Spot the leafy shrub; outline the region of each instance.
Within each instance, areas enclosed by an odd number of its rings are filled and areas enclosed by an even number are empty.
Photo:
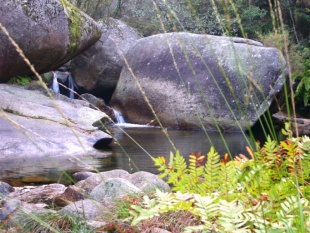
[[[303,66],[304,64],[304,68],[303,72],[299,72],[294,75],[294,81],[295,79],[298,83],[295,93],[295,99],[297,103],[302,102],[304,106],[307,106],[309,102],[310,98],[310,59],[308,59],[304,61]]]

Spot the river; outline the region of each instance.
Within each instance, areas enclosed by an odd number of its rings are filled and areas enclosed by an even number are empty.
[[[174,147],[180,150],[181,154],[186,157],[192,152],[197,153],[207,154],[212,144],[221,156],[228,152],[233,156],[242,153],[246,153],[245,147],[253,142],[248,135],[240,133],[224,133],[222,138],[218,132],[190,131],[167,130],[168,138],[161,129],[155,128],[146,128],[136,127],[134,128],[115,128],[113,132],[115,139],[111,146],[107,149],[111,154],[110,158],[105,159],[84,157],[83,161],[76,161],[72,159],[64,158],[58,158],[56,162],[46,159],[27,161],[8,160],[1,163],[0,170],[1,181],[4,181],[16,186],[58,182],[66,184],[72,183],[64,173],[70,175],[79,171],[106,171],[114,169],[123,169],[132,173],[139,170],[146,171],[153,173],[159,173],[153,163],[151,157],[165,156],[168,161],[170,152],[174,152]],[[171,141],[175,145],[172,147]]]

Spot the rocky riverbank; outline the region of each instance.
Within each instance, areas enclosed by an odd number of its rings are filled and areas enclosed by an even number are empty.
[[[88,227],[95,229],[105,226],[109,222],[114,221],[118,209],[116,208],[119,201],[127,197],[132,197],[145,194],[150,194],[158,189],[163,191],[170,192],[170,187],[161,179],[156,175],[142,171],[131,174],[123,170],[114,170],[100,173],[82,172],[74,174],[73,177],[76,183],[67,187],[60,184],[53,184],[38,186],[14,187],[0,181],[0,195],[1,199],[0,218],[2,227],[8,232],[14,232],[13,230],[23,229],[25,223],[23,220],[30,216],[38,216],[43,213],[58,214],[70,214],[77,216],[84,220]],[[33,221],[36,221],[34,217]]]

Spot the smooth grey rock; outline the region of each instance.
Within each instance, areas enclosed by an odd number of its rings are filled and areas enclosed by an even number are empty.
[[[124,66],[116,89],[111,99],[110,106],[122,113],[127,122],[139,124],[149,124],[158,125],[157,119],[162,123],[163,127],[179,129],[188,129],[225,130],[230,131],[245,130],[252,126],[269,107],[274,98],[281,92],[286,76],[286,63],[280,51],[275,48],[264,47],[258,42],[241,38],[234,38],[206,35],[201,35],[182,32],[174,33],[160,34],[141,39],[129,50],[126,56],[130,70]],[[148,103],[148,101],[156,114],[156,118]]]
[[[150,173],[148,172],[141,171],[128,175],[128,177],[126,179],[138,188],[142,190],[142,192],[146,192],[146,193],[150,192],[154,192],[155,189],[159,189],[159,190],[167,192],[171,192],[171,190],[168,184],[166,183],[156,175]]]
[[[97,174],[93,172],[76,172],[78,173],[74,173],[72,176],[75,182],[78,182],[86,179],[91,176]]]
[[[106,222],[100,221],[88,220],[86,223],[88,226],[94,229],[97,229],[102,228],[108,223]],[[105,233],[104,231],[103,233]]]
[[[0,181],[0,201],[2,197],[5,196],[6,196],[10,193],[14,191],[14,188],[10,185],[4,182]]]
[[[13,39],[20,47],[25,55],[31,62],[31,63],[40,74],[57,68],[73,58],[75,56],[91,46],[100,38],[101,33],[95,21],[65,0],[40,0],[32,1],[28,0],[24,1],[2,0],[0,8],[0,21],[10,34]],[[32,72],[17,52],[15,48],[4,33],[0,29],[0,82],[5,82],[14,76],[30,75]]]
[[[124,178],[128,176],[130,174],[126,171],[121,169],[116,169],[114,170],[108,171],[95,174],[89,177],[88,178],[77,183],[76,186],[85,190],[86,193],[90,194],[93,189],[101,183],[105,181],[110,178]]]
[[[80,100],[72,100],[66,97],[61,100],[53,99],[37,91],[32,91],[16,86],[0,84],[0,107],[3,111],[0,114],[0,123],[1,127],[0,136],[2,140],[0,147],[0,160],[5,159],[29,158],[32,157],[49,159],[54,157],[61,156],[61,158],[70,157],[71,160],[79,161],[84,156],[85,160],[89,159],[85,156],[95,156],[108,157],[109,153],[97,150],[92,146],[99,140],[103,138],[112,138],[111,136],[99,130],[91,124],[106,117],[104,113],[84,106]],[[55,167],[58,161],[52,160]]]
[[[90,220],[94,220],[103,218],[105,214],[104,212],[107,208],[95,200],[86,199],[84,200],[78,201],[69,205],[66,206],[59,211],[62,213],[71,213],[78,214],[83,219]]]
[[[104,205],[113,204],[117,199],[121,199],[123,196],[128,195],[133,195],[138,193],[142,191],[141,190],[126,180],[121,178],[110,178],[105,181],[104,181],[94,188],[90,194],[90,197]]]
[[[115,117],[113,109],[106,105],[103,99],[97,97],[93,95],[88,93],[83,93],[85,94],[81,94],[79,98],[80,99],[87,101],[90,105],[90,107],[96,109],[96,110],[100,110],[107,114],[111,119],[115,121]]]

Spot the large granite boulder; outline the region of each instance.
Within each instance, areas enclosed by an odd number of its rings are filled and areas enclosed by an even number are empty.
[[[43,73],[57,68],[94,44],[100,37],[101,33],[95,21],[65,0],[38,0],[34,1],[28,0],[24,1],[2,0],[0,4],[0,21],[7,30],[13,39],[19,46],[38,72]],[[5,34],[0,29],[0,82],[5,82],[14,76],[31,74],[31,71],[24,61],[17,52],[15,48]]]
[[[34,170],[33,166],[41,160],[47,161],[51,167],[66,169],[66,166],[73,162],[80,164],[89,164],[88,161],[94,158],[106,158],[110,156],[112,152],[94,149],[94,145],[99,141],[105,140],[108,144],[112,141],[112,137],[91,124],[107,117],[105,113],[90,108],[87,102],[80,100],[73,100],[63,96],[55,95],[53,99],[38,91],[30,91],[20,87],[0,84],[0,123],[1,127],[0,134],[1,139],[0,150],[0,163],[4,165],[0,168],[1,173],[10,170],[10,160],[19,161],[19,169],[26,165],[30,170]]]
[[[107,102],[109,101],[117,84],[121,70],[124,64],[123,57],[140,37],[135,29],[131,28],[121,21],[110,18],[98,21],[101,29],[102,35],[100,39],[96,44],[86,51],[72,60],[71,65],[72,73],[79,88],[89,93],[91,93],[101,97]]]
[[[160,34],[141,39],[128,51],[126,57],[130,70],[126,65],[122,70],[119,82],[110,103],[111,107],[121,112],[127,122],[141,124],[148,124],[154,120],[154,125],[158,125],[157,119],[162,123],[164,127],[182,129],[198,129],[205,128],[209,130],[244,130],[253,125],[269,107],[272,101],[280,91],[284,85],[286,64],[282,55],[277,49],[264,47],[260,42],[238,38],[233,38],[185,33]]]

